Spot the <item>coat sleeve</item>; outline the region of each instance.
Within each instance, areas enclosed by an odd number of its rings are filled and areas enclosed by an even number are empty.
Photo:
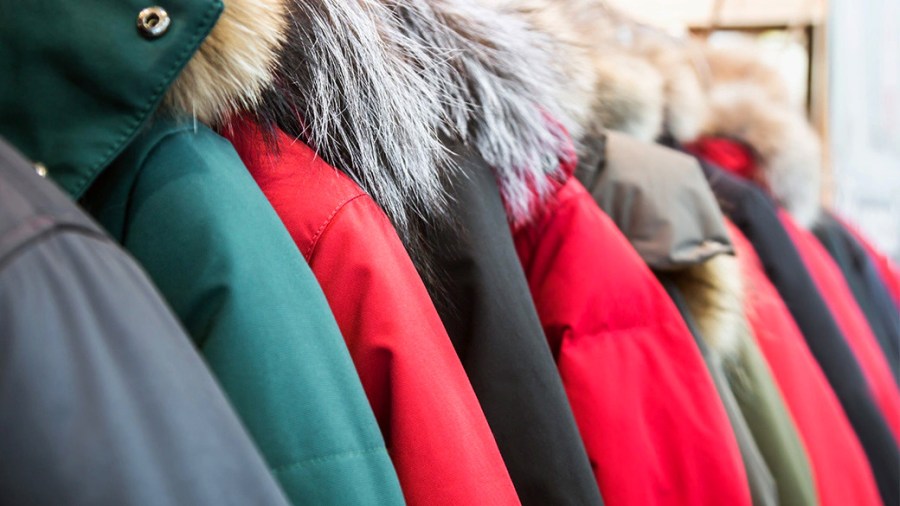
[[[141,271],[111,241],[68,227],[45,234],[4,262],[0,271],[0,322],[4,322],[0,355],[0,494],[9,504],[119,505],[247,504],[282,505],[288,504],[245,431],[182,330]]]
[[[124,243],[148,271],[189,332],[234,405],[290,499],[296,504],[397,504],[403,502],[397,478],[347,350],[323,294],[285,229],[229,143],[209,130],[201,127],[196,133],[188,129],[173,132],[159,141],[140,164],[141,174],[132,191]]]
[[[344,335],[391,452],[406,498],[412,504],[445,505],[509,505],[519,503],[503,461],[473,390],[426,290],[392,225],[378,206],[365,195],[348,202],[334,215],[310,256],[310,264],[326,295]]]
[[[767,275],[786,304],[812,352],[838,398],[865,451],[873,471],[885,504],[894,505],[900,504],[900,452],[892,433],[870,392],[863,373],[837,323],[804,264],[790,237],[779,220],[773,203],[758,189],[747,188],[725,208],[731,209],[731,218],[755,248]]]

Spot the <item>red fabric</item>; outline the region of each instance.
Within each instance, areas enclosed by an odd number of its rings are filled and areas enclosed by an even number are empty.
[[[752,503],[738,446],[723,407],[695,342],[666,292],[620,232],[576,179],[570,177],[529,224],[514,230],[515,241],[546,336],[550,344],[606,505],[712,505],[746,506]]]
[[[520,504],[491,432],[459,360],[425,288],[399,238],[383,211],[355,183],[317,157],[309,147],[278,132],[278,154],[265,154],[261,138],[252,124],[237,125],[230,135],[235,148],[285,224],[319,282],[343,334],[390,451],[406,499],[410,505],[511,505]]]
[[[784,209],[779,209],[779,217],[791,237],[805,264],[860,364],[876,402],[890,427],[896,439],[900,440],[900,391],[881,348],[862,311],[852,293],[839,267],[824,247],[811,232],[800,227]]]
[[[761,263],[748,239],[732,223],[727,222],[736,254],[740,262],[746,290],[746,313],[756,340],[770,367],[807,451],[821,506],[881,506],[880,495],[863,449],[826,377],[808,348],[803,336],[776,289],[768,279]]]
[[[702,137],[699,139],[686,145],[685,149],[689,152],[713,163],[730,172],[749,180],[754,180],[757,168],[755,158],[749,147],[735,140],[718,137]]]
[[[889,258],[877,248],[853,226],[842,219],[838,218],[860,243],[866,251],[869,257],[873,262],[878,272],[881,279],[888,289],[893,299],[896,306],[900,311],[900,268]]]

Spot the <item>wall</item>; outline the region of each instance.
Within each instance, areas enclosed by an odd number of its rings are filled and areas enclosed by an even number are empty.
[[[838,213],[861,228],[866,235],[894,258],[900,260],[900,0],[832,0],[830,5],[829,48],[830,135],[833,191],[833,204]]]

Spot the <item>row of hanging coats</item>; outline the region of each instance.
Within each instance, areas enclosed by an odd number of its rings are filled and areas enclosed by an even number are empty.
[[[22,504],[721,505],[900,505],[900,273],[845,221],[821,209],[819,142],[776,73],[750,52],[714,50],[695,41],[677,40],[620,20],[600,0],[189,0],[152,6],[124,0],[0,2],[0,134],[10,145],[0,146],[0,324],[3,328],[0,451],[0,496]]]

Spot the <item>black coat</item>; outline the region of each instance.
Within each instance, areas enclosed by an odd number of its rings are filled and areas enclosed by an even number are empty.
[[[786,304],[845,411],[864,449],[876,479],[881,496],[886,506],[900,506],[900,450],[888,426],[873,399],[861,369],[787,232],[778,218],[775,204],[761,189],[701,160],[705,174],[724,212],[746,236],[755,249],[768,276]]]
[[[443,245],[436,253],[436,271],[444,273],[443,293],[432,293],[438,311],[477,395],[523,505],[599,505],[602,499],[555,364],[547,343],[516,252],[498,187],[489,167],[478,155],[459,146],[452,146],[455,161],[465,174],[450,182],[448,189],[452,200],[450,212],[460,226],[435,232],[433,243]]]
[[[0,139],[0,457],[0,496],[4,504],[128,505],[174,505],[199,504],[287,506],[287,502],[233,411],[188,339],[143,272],[106,234],[49,181],[43,180],[28,163]]]
[[[857,302],[863,311],[870,326],[876,336],[896,379],[900,380],[900,317],[889,291],[879,274],[875,265],[864,248],[839,220],[827,213],[823,213],[813,230],[816,236],[839,266]]]

